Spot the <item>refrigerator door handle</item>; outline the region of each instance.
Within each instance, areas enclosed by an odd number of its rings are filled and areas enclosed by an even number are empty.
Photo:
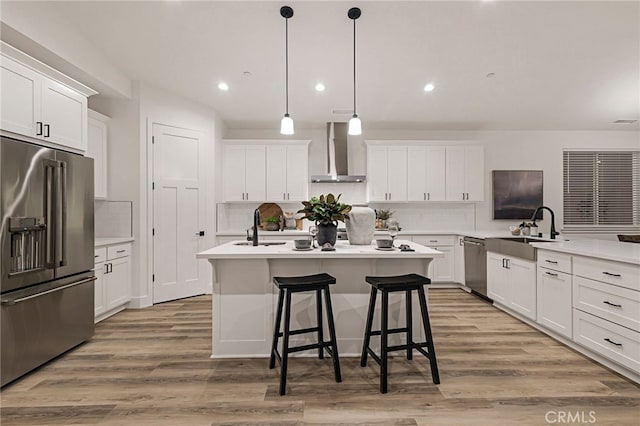
[[[55,220],[55,216],[54,212],[56,208],[55,197],[56,199],[56,173],[55,171],[57,164],[54,160],[44,160],[45,176],[44,183],[45,187],[44,196],[44,211],[46,231],[45,244],[45,262],[44,266],[47,268],[53,268],[55,261],[54,257],[55,249],[55,228],[53,225]]]
[[[59,174],[58,185],[59,191],[57,199],[58,199],[58,205],[56,209],[57,216],[56,221],[58,228],[56,232],[56,238],[58,242],[59,251],[57,251],[56,258],[56,266],[67,266],[67,165],[65,162],[59,161],[59,166],[57,169]]]
[[[7,305],[13,305],[22,302],[48,294],[56,292],[90,282],[94,281],[97,279],[95,276],[89,278],[59,287],[50,290],[35,294],[15,299],[4,299],[0,300],[0,304]]]

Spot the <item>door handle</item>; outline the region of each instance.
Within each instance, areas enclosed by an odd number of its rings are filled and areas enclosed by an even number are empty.
[[[205,236],[205,231],[200,231],[195,234],[197,236]]]
[[[45,253],[45,267],[50,268],[54,267],[55,260],[54,258],[55,246],[54,248],[55,241],[54,232],[55,234],[54,218],[54,214],[55,181],[55,168],[56,162],[52,160],[44,160],[45,174],[45,179],[44,183],[45,187],[45,220],[46,224],[45,233],[46,244]]]

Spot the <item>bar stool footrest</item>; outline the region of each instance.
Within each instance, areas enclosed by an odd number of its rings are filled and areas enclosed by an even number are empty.
[[[323,348],[327,348],[333,344],[330,342],[323,342],[321,343],[317,343],[292,347],[288,348],[287,352],[290,353],[298,352],[307,350]]]
[[[401,328],[389,329],[386,334],[404,333],[408,332],[408,328],[404,327],[406,328]],[[381,334],[381,330],[377,330],[375,331],[371,331],[370,334],[372,336],[380,336]]]
[[[290,336],[308,333],[317,332],[319,331],[319,327],[314,327],[310,328],[294,330],[291,330],[289,333]],[[284,333],[279,331],[278,336],[279,337],[283,337]]]

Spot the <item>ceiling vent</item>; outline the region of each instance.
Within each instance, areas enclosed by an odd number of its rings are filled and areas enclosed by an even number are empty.
[[[638,121],[639,120],[633,119],[622,119],[614,121],[614,124],[632,124]]]

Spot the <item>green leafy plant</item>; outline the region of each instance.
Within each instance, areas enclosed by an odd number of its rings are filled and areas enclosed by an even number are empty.
[[[388,220],[393,215],[393,211],[392,211],[389,209],[382,209],[380,210],[376,210],[376,219],[384,220]]]
[[[337,197],[330,193],[326,195],[321,195],[318,197],[313,197],[308,201],[303,201],[302,203],[304,207],[296,213],[302,213],[306,219],[321,224],[329,224],[338,221],[345,221],[347,215],[351,210],[352,206],[340,202],[341,193]]]
[[[268,217],[265,219],[265,223],[279,223],[280,219],[278,216],[270,216],[272,217]]]

